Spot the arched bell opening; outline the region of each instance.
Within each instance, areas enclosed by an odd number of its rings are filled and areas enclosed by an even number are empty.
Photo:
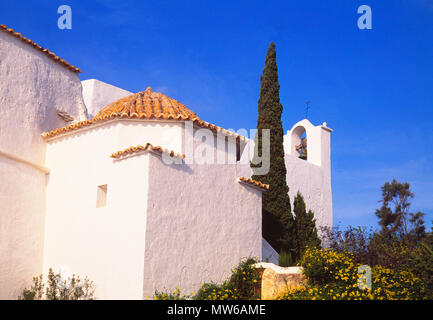
[[[299,126],[292,130],[291,140],[292,144],[292,154],[303,160],[308,160],[307,138],[306,130],[303,126]]]

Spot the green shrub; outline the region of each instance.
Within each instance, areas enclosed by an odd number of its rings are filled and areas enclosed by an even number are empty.
[[[236,268],[232,270],[232,274],[229,280],[228,284],[228,288],[236,292],[236,299],[245,300],[257,299],[258,297],[255,289],[260,278],[259,271],[253,266],[259,261],[253,258],[249,258],[240,262]]]
[[[279,257],[278,262],[279,266],[284,267],[289,267],[295,265],[295,264],[292,258],[291,254],[284,251],[281,251],[279,255]]]
[[[418,248],[412,252],[411,267],[414,273],[418,276],[424,281],[426,289],[426,294],[429,300],[433,299],[433,251],[432,246],[426,243],[422,242]]]
[[[238,297],[237,290],[231,290],[228,286],[228,282],[226,281],[221,284],[211,283],[203,283],[201,288],[198,291],[196,295],[191,298],[194,300],[236,300]]]
[[[17,298],[21,300],[93,300],[94,289],[93,282],[86,278],[82,281],[79,276],[73,275],[69,280],[63,280],[60,273],[55,274],[51,268],[50,268],[48,273],[47,284],[44,283],[42,275],[33,278],[33,283],[30,289],[24,289],[22,294]]]
[[[230,277],[221,284],[211,283],[203,283],[201,287],[195,295],[180,295],[180,288],[176,288],[175,292],[163,292],[155,291],[154,298],[158,300],[179,300],[183,299],[204,300],[249,300],[258,299],[258,294],[256,291],[260,276],[258,270],[253,265],[258,262],[256,259],[250,258],[241,261],[237,267],[233,269]]]
[[[256,259],[248,258],[249,259],[242,260],[236,268],[232,269],[232,273],[229,279],[221,284],[209,283],[204,283],[197,293],[193,298],[196,300],[250,300],[257,299],[258,295],[256,291],[257,285],[260,278],[258,270],[253,265],[258,262]]]

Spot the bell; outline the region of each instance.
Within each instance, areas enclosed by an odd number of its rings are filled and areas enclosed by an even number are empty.
[[[304,159],[302,160],[307,160],[307,152],[305,148],[301,148],[298,150],[299,154],[299,158]]]

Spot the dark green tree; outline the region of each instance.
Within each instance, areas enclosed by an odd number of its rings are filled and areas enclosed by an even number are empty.
[[[320,247],[322,242],[318,236],[314,215],[314,214],[310,209],[307,213],[305,202],[303,196],[298,192],[294,200],[294,215],[295,227],[297,238],[297,254],[296,259],[300,259],[305,251],[307,246]]]
[[[382,193],[382,200],[378,201],[382,203],[382,207],[376,210],[376,215],[379,219],[379,223],[382,229],[382,233],[387,234],[397,233],[401,235],[408,233],[408,212],[410,205],[410,201],[415,195],[410,191],[410,187],[409,183],[401,183],[394,179],[391,183],[387,182],[381,187]]]
[[[425,237],[426,233],[424,223],[424,213],[418,212],[415,214],[409,212],[411,203],[411,200],[415,195],[411,192],[409,182],[400,183],[395,178],[391,183],[387,182],[381,187],[382,193],[381,208],[376,210],[375,214],[379,219],[379,224],[381,227],[381,234],[386,237],[397,237],[408,244],[415,244]]]
[[[280,86],[278,79],[278,70],[277,66],[275,45],[272,41],[268,49],[265,61],[265,65],[261,79],[260,97],[258,101],[258,108],[257,133],[255,140],[257,147],[251,165],[253,172],[253,179],[257,180],[270,185],[270,189],[263,194],[262,206],[263,218],[263,236],[274,248],[278,253],[282,250],[289,252],[295,251],[294,223],[291,211],[290,201],[288,193],[289,189],[286,182],[286,169],[284,159],[283,138],[284,134],[281,117],[283,107],[280,102],[279,93]],[[262,152],[262,147],[263,129],[270,129],[270,154],[267,155]],[[259,159],[268,156],[270,167],[268,173],[258,175],[256,168],[261,166],[264,160],[260,163]]]

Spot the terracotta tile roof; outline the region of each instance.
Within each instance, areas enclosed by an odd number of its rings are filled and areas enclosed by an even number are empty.
[[[64,127],[58,128],[54,130],[47,132],[45,132],[41,134],[43,138],[49,138],[55,136],[75,130],[95,124],[99,122],[103,122],[111,120],[117,118],[115,115],[110,116],[112,117],[107,117],[103,119],[97,119],[93,118],[93,119],[76,122]]]
[[[159,92],[153,92],[149,86],[145,91],[130,95],[108,105],[98,112],[92,119],[74,123],[65,127],[60,128],[41,134],[45,138],[49,138],[67,132],[85,127],[97,123],[120,118],[121,119],[163,120],[187,120],[192,121],[198,126],[209,129],[215,132],[220,132],[228,136],[239,137],[243,140],[242,136],[202,120],[195,113],[179,102]]]
[[[166,153],[170,155],[172,157],[177,157],[183,159],[185,158],[185,155],[183,154],[176,153],[173,151],[163,148],[159,146],[154,146],[150,143],[146,143],[144,146],[140,145],[134,147],[130,147],[121,151],[116,152],[111,154],[110,157],[116,159],[139,152],[144,151],[153,151],[162,154],[162,153]]]
[[[34,42],[32,40],[25,37],[20,33],[16,32],[12,29],[8,28],[4,25],[0,25],[0,30],[6,32],[33,47],[42,52],[47,56],[53,60],[64,66],[70,70],[77,73],[80,73],[81,71],[79,68],[75,67],[69,63],[57,56],[52,52],[40,46]]]
[[[192,120],[199,119],[195,113],[179,102],[159,92],[153,92],[149,86],[145,91],[130,95],[108,105],[97,113],[94,118],[103,118],[114,114],[124,118],[154,119],[162,119],[166,120],[170,119],[175,120]]]
[[[269,191],[269,186],[268,184],[264,184],[259,181],[253,180],[248,178],[240,177],[238,178],[238,182],[247,184],[248,185],[249,185],[260,188],[267,191],[268,189]]]

